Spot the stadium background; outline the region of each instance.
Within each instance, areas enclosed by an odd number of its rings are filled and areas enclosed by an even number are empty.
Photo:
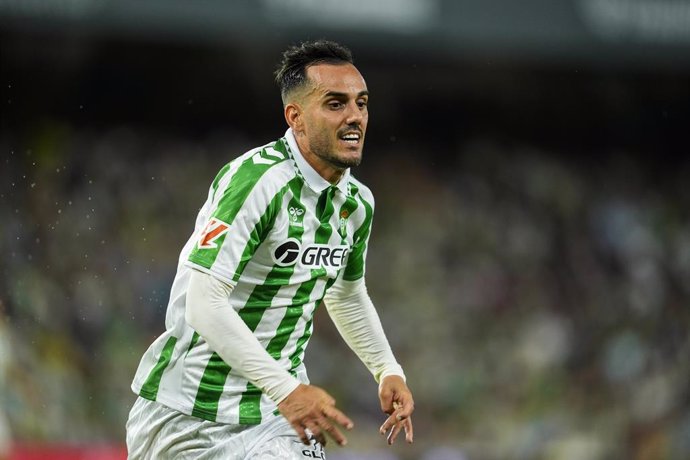
[[[368,262],[368,283],[391,342],[406,371],[417,402],[414,446],[387,447],[375,430],[382,420],[376,401],[376,387],[321,310],[307,358],[311,381],[328,389],[357,423],[348,449],[330,448],[330,459],[690,459],[690,231],[690,2],[679,0],[481,0],[219,1],[0,0],[1,99],[0,162],[0,422],[9,426],[0,458],[123,458],[124,421],[134,398],[128,387],[141,354],[161,329],[176,260],[212,178],[221,165],[250,148],[281,136],[286,128],[271,73],[282,49],[305,38],[328,37],[350,45],[372,93],[365,160],[355,172],[377,196],[377,213]]]

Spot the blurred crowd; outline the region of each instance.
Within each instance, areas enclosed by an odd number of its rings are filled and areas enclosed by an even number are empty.
[[[386,448],[376,429],[382,421],[373,380],[340,339],[322,308],[306,358],[312,381],[328,389],[357,424],[347,451],[332,449],[329,458],[412,459],[690,459],[690,167],[688,160],[665,167],[620,151],[580,157],[523,145],[478,138],[465,140],[438,157],[392,138],[388,145],[366,148],[363,164],[354,174],[371,187],[377,199],[374,229],[367,264],[367,283],[391,342],[416,397],[415,446]],[[0,142],[3,158],[0,168],[0,268],[0,361],[3,367],[0,400],[12,440],[19,442],[123,442],[125,417],[135,398],[128,387],[143,351],[164,328],[164,313],[179,251],[193,229],[194,219],[215,173],[226,162],[250,148],[282,136],[282,127],[257,140],[233,131],[197,139],[121,127],[87,131],[56,123],[40,126],[28,141],[5,132]]]

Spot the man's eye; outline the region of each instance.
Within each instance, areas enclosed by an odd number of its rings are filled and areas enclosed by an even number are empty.
[[[328,103],[328,104],[331,109],[338,109],[342,107],[342,103],[338,101],[332,101]]]
[[[367,107],[368,105],[368,101],[358,101],[357,104],[360,109],[363,109]]]

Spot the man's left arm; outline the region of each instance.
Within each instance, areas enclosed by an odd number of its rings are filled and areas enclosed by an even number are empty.
[[[379,397],[382,410],[389,416],[380,428],[381,435],[388,433],[388,443],[392,445],[401,430],[405,430],[407,443],[413,442],[413,431],[411,417],[414,407],[414,401],[411,392],[407,386],[404,373],[394,356],[384,332],[379,317],[368,293],[363,277],[353,281],[339,280],[328,290],[324,299],[326,307],[338,330],[348,345],[372,373],[379,384]]]

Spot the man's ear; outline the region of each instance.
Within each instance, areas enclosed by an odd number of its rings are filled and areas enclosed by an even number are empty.
[[[293,102],[288,104],[284,108],[284,114],[286,121],[290,127],[295,133],[299,133],[303,131],[303,126],[302,109],[299,104]]]

